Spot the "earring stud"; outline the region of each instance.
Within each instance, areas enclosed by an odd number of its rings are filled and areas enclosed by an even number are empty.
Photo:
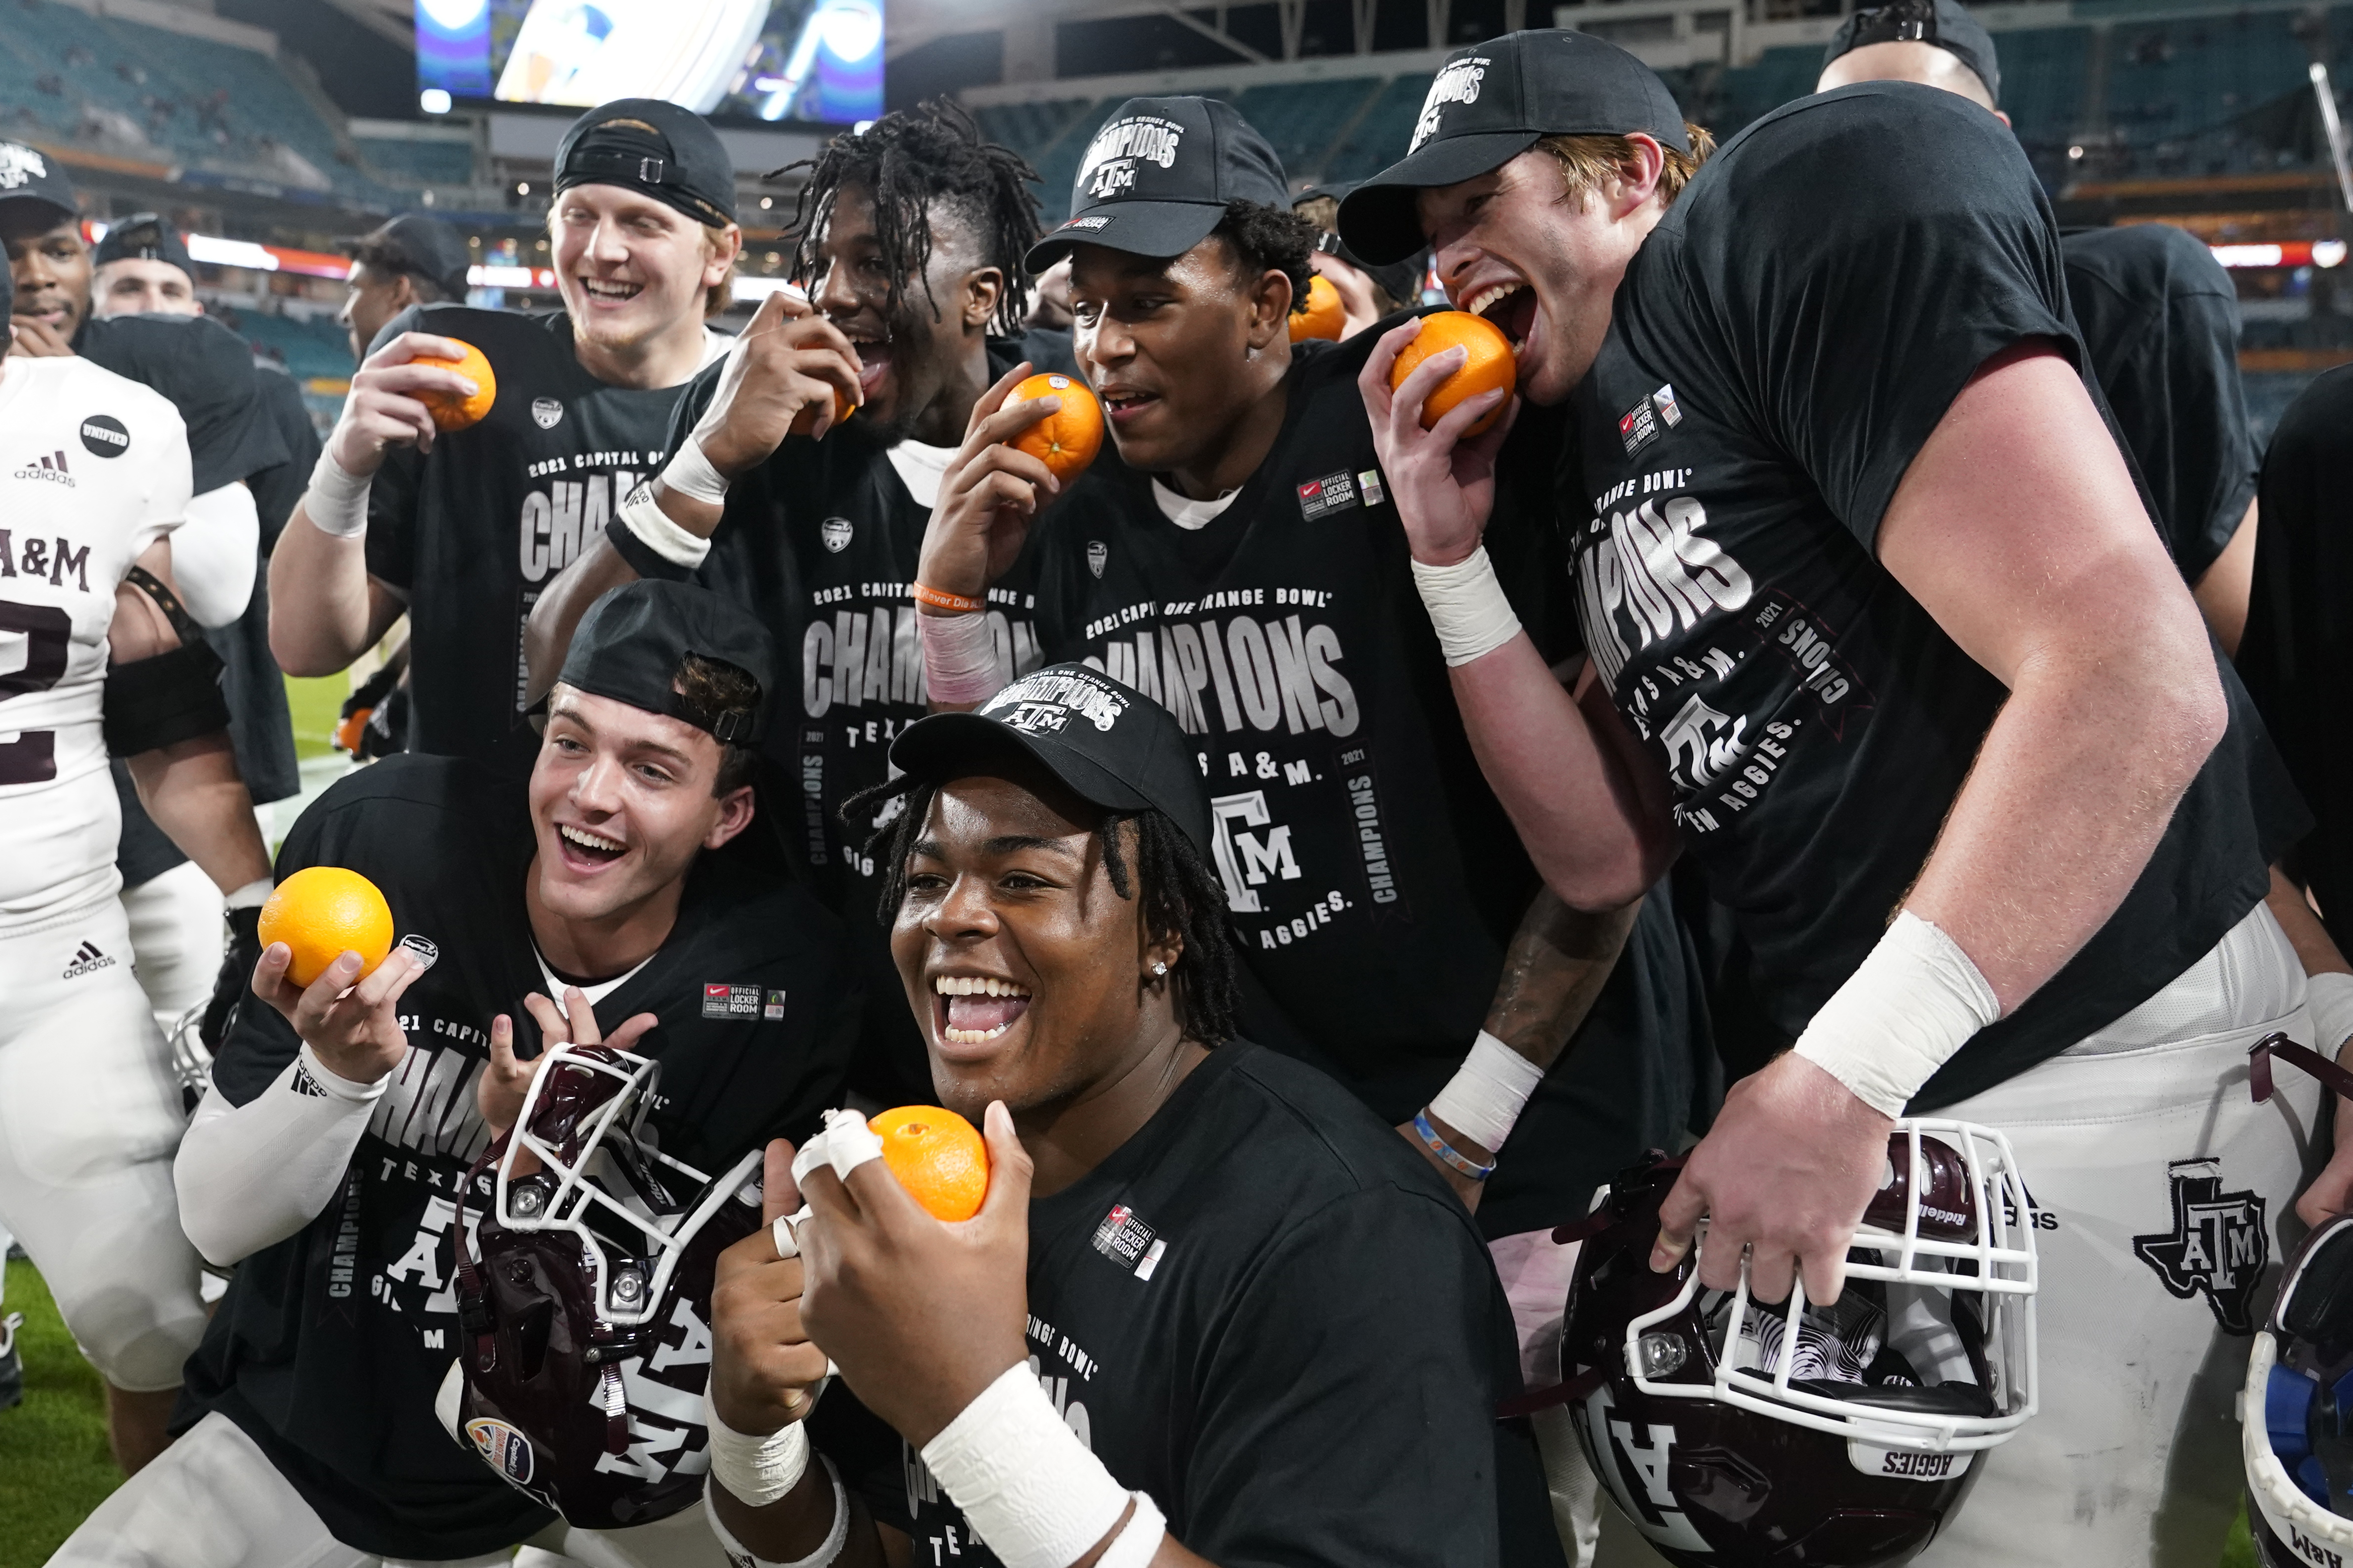
[[[1153,967],[1153,972],[1155,976],[1165,976],[1168,971],[1168,965],[1164,962],[1155,962]]]

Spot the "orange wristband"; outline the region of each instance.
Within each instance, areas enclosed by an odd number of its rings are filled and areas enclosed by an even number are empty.
[[[913,595],[918,603],[939,609],[955,612],[980,612],[987,608],[985,600],[965,596],[933,588],[917,582],[913,588]]]

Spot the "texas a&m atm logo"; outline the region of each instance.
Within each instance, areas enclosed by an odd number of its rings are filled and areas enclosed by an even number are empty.
[[[2183,1300],[2201,1292],[2225,1331],[2242,1336],[2253,1333],[2252,1299],[2269,1258],[2264,1199],[2250,1190],[2223,1193],[2219,1160],[2204,1158],[2171,1162],[2168,1165],[2172,1225],[2170,1231],[2133,1237],[2133,1251],[2156,1272],[2166,1290]]]

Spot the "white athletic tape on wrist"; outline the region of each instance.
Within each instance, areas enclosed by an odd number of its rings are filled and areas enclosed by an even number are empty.
[[[920,1450],[926,1466],[1006,1568],[1068,1568],[1110,1532],[1128,1507],[1129,1493],[1063,1421],[1026,1361],[1008,1369]]]
[[[784,1564],[758,1557],[741,1543],[720,1519],[710,1488],[705,1488],[704,1503],[707,1520],[722,1550],[734,1568],[826,1568],[837,1559],[846,1544],[849,1519],[846,1490],[830,1458],[818,1455],[831,1483],[833,1497],[833,1521],[824,1541],[808,1555]]]
[[[367,525],[368,500],[373,478],[353,475],[335,461],[331,448],[322,450],[302,500],[303,510],[313,526],[322,532],[337,538],[356,538],[364,535]]]
[[[1411,563],[1415,581],[1450,668],[1466,664],[1505,644],[1521,632],[1521,626],[1482,545],[1463,561],[1450,566],[1430,566],[1416,559]]]
[[[264,904],[274,890],[275,885],[271,878],[265,876],[242,886],[226,895],[224,900],[225,908],[231,910],[259,907]]]
[[[698,441],[690,437],[660,472],[661,480],[670,489],[708,504],[723,505],[731,484],[708,460]]]
[[[616,520],[650,550],[670,563],[690,571],[699,567],[710,551],[710,541],[687,530],[667,516],[654,500],[651,483],[642,483],[636,487],[615,511]]]
[[[996,644],[985,612],[931,615],[919,612],[916,617],[923,647],[927,694],[932,701],[974,705],[985,701],[1006,683],[998,667]]]
[[[1135,1507],[1128,1521],[1097,1560],[1095,1568],[1147,1568],[1166,1531],[1165,1516],[1148,1494],[1138,1489],[1131,1494]]]
[[[1972,1036],[2000,1017],[2000,1004],[1982,974],[1965,952],[1936,925],[1903,910],[1859,967],[1813,1016],[1793,1049],[1824,1069],[1864,1101],[1889,1117],[1900,1117],[1910,1099]]]
[[[1462,1066],[1428,1107],[1429,1112],[1461,1134],[1484,1147],[1491,1156],[1502,1149],[1525,1105],[1544,1076],[1542,1068],[1482,1028]]]
[[[704,1398],[704,1416],[709,1434],[710,1474],[738,1500],[755,1509],[777,1502],[797,1486],[807,1469],[811,1449],[807,1433],[797,1420],[764,1437],[739,1433],[723,1422],[707,1390]]]
[[[2353,974],[2333,972],[2311,975],[2307,984],[2307,1006],[2314,1024],[2316,1049],[2333,1060],[2353,1033]]]

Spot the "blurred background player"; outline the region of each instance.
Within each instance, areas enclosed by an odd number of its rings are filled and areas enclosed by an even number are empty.
[[[1339,293],[1346,314],[1342,342],[1388,316],[1420,304],[1420,283],[1428,258],[1419,256],[1403,261],[1379,265],[1368,264],[1348,247],[1337,232],[1337,205],[1355,186],[1353,181],[1308,187],[1292,199],[1292,210],[1315,226],[1318,235],[1309,261],[1316,274],[1327,279]]]
[[[395,911],[404,940],[364,981],[358,954],[344,952],[306,991],[291,983],[283,942],[263,952],[251,981],[266,1005],[241,1008],[175,1167],[181,1216],[206,1256],[237,1270],[190,1367],[189,1426],[166,1458],[104,1503],[50,1561],[120,1568],[361,1568],[376,1561],[503,1561],[520,1542],[562,1549],[566,1529],[442,1427],[434,1400],[464,1340],[452,1286],[455,1204],[470,1164],[518,1114],[533,1060],[551,1042],[607,1038],[664,1064],[653,1127],[666,1153],[717,1172],[774,1136],[806,1132],[838,1095],[859,1011],[836,923],[803,891],[744,860],[737,842],[754,819],[754,748],[775,684],[774,646],[763,628],[715,596],[672,584],[619,589],[588,618],[548,704],[547,738],[527,784],[464,760],[406,752],[345,777],[303,813],[280,853],[283,870],[344,866],[376,884]],[[633,1545],[626,1531],[577,1549],[596,1563],[719,1564],[691,1513]],[[668,1321],[659,1334],[672,1352],[697,1354],[697,1328]]]
[[[1525,1442],[1491,1415],[1515,1384],[1508,1312],[1468,1216],[1436,1173],[1328,1078],[1237,1035],[1238,968],[1193,742],[1159,704],[1082,665],[1063,663],[1018,680],[980,710],[921,721],[892,746],[899,810],[874,846],[887,868],[902,995],[924,1031],[940,1103],[985,1128],[992,1165],[980,1214],[952,1233],[872,1159],[857,1164],[839,1122],[795,1194],[783,1146],[769,1151],[770,1215],[807,1201],[796,1258],[780,1258],[778,1223],[728,1249],[714,1301],[713,1411],[737,1437],[705,1493],[737,1563],[1203,1563],[1535,1565],[1558,1561]],[[843,1378],[801,1430],[830,1354]]]
[[[74,1338],[103,1377],[115,1460],[134,1473],[164,1448],[185,1358],[204,1328],[195,1252],[181,1231],[167,1173],[185,1118],[168,1052],[136,980],[115,861],[119,810],[105,759],[122,756],[153,815],[222,887],[267,880],[267,855],[226,733],[216,664],[173,591],[170,539],[186,519],[192,467],[183,422],[165,398],[75,355],[0,358],[0,511],[8,524],[0,550],[0,622],[20,653],[0,690],[0,988],[9,999],[0,1024],[0,1227],[14,1232],[43,1275]]]
[[[628,99],[602,105],[577,119],[562,139],[548,226],[563,310],[531,316],[446,304],[415,306],[385,326],[361,370],[303,500],[271,561],[272,647],[290,674],[335,674],[379,642],[404,610],[409,618],[412,749],[473,759],[512,779],[529,773],[539,744],[524,712],[523,623],[545,584],[603,534],[617,501],[661,463],[679,389],[728,345],[705,321],[724,308],[739,246],[732,160],[714,132],[695,114],[663,101]],[[496,402],[478,425],[438,435],[417,393],[472,394],[447,360],[459,357],[453,337],[481,350],[497,377]]]
[[[1029,253],[1032,267],[1071,255],[1077,361],[1109,411],[1111,451],[1058,497],[1043,463],[1002,443],[1039,416],[1002,382],[985,397],[948,472],[920,567],[923,585],[955,599],[981,598],[1033,515],[1039,639],[1047,658],[1085,661],[1171,708],[1210,787],[1213,848],[1245,969],[1244,1026],[1263,1043],[1328,1071],[1413,1143],[1472,1208],[1515,1297],[1532,1378],[1553,1379],[1568,1259],[1549,1231],[1583,1215],[1595,1188],[1649,1147],[1677,1144],[1701,1095],[1707,1034],[1666,889],[1629,908],[1579,915],[1548,896],[1479,768],[1454,707],[1441,650],[1425,625],[1355,377],[1373,342],[1292,342],[1287,323],[1306,285],[1315,229],[1290,210],[1274,150],[1227,104],[1202,98],[1151,98],[1123,103],[1100,128],[1073,184],[1073,217]],[[1520,615],[1560,660],[1577,651],[1544,455],[1560,448],[1560,416],[1535,411],[1513,435],[1525,481],[1499,494],[1494,546]],[[967,704],[994,688],[960,672],[975,623],[932,598],[919,617],[938,704]],[[1136,158],[1134,181],[1109,177],[1141,126],[1177,127],[1169,165]],[[1574,1447],[1562,1415],[1546,1455]]]
[[[2239,370],[2240,316],[2236,287],[2207,245],[2168,222],[2062,230],[2069,303],[2121,444],[2132,458],[2162,538],[2226,655],[2235,654],[2245,621],[2255,547],[2257,451]],[[1818,91],[1867,80],[1907,80],[1957,93],[2011,123],[1999,106],[2000,77],[1995,40],[1957,0],[1899,0],[1894,4],[1861,7],[1843,22],[1826,48]]]
[[[350,333],[353,360],[362,362],[389,322],[412,307],[466,302],[469,249],[448,223],[422,214],[405,214],[343,245],[353,260],[345,300],[336,319]]]
[[[886,778],[890,740],[929,710],[912,591],[921,543],[946,468],[982,393],[1018,363],[1069,369],[1067,336],[1023,327],[1023,255],[1039,232],[1031,171],[1018,156],[983,141],[970,117],[954,104],[934,102],[833,139],[813,163],[795,216],[793,274],[807,281],[807,307],[779,296],[766,302],[725,366],[706,373],[681,401],[672,441],[685,465],[690,437],[716,479],[700,500],[674,489],[675,466],[647,500],[633,499],[617,527],[544,596],[533,622],[533,668],[545,680],[582,605],[611,583],[639,574],[687,577],[744,603],[797,658],[797,721],[776,728],[770,754],[804,792],[792,836],[798,856],[854,934],[868,981],[869,1030],[859,1087],[888,1102],[923,1098],[929,1079],[919,1040],[896,1000],[878,910],[881,875],[838,816],[847,799]],[[992,648],[1009,676],[1039,663],[1030,595],[1018,571],[997,588],[987,617]],[[854,416],[816,436],[789,435],[804,402],[837,395],[860,401]]]
[[[254,356],[253,392],[289,454],[288,459],[244,477],[255,508],[254,564],[246,603],[227,625],[207,624],[227,604],[198,617],[208,643],[221,658],[238,769],[258,805],[292,797],[301,786],[284,682],[268,647],[267,559],[316,460],[320,444],[296,384],[280,365]],[[166,1034],[213,989],[223,955],[223,917],[227,914],[231,936],[249,939],[260,907],[248,896],[234,911],[224,911],[222,895],[148,818],[120,763],[115,777],[124,820],[119,857],[139,976]],[[195,266],[180,236],[154,214],[139,214],[112,225],[91,252],[93,320],[134,314],[201,315],[195,289]],[[188,556],[199,542],[184,528],[176,553]],[[206,1046],[217,1044],[221,1020],[207,1019]]]

